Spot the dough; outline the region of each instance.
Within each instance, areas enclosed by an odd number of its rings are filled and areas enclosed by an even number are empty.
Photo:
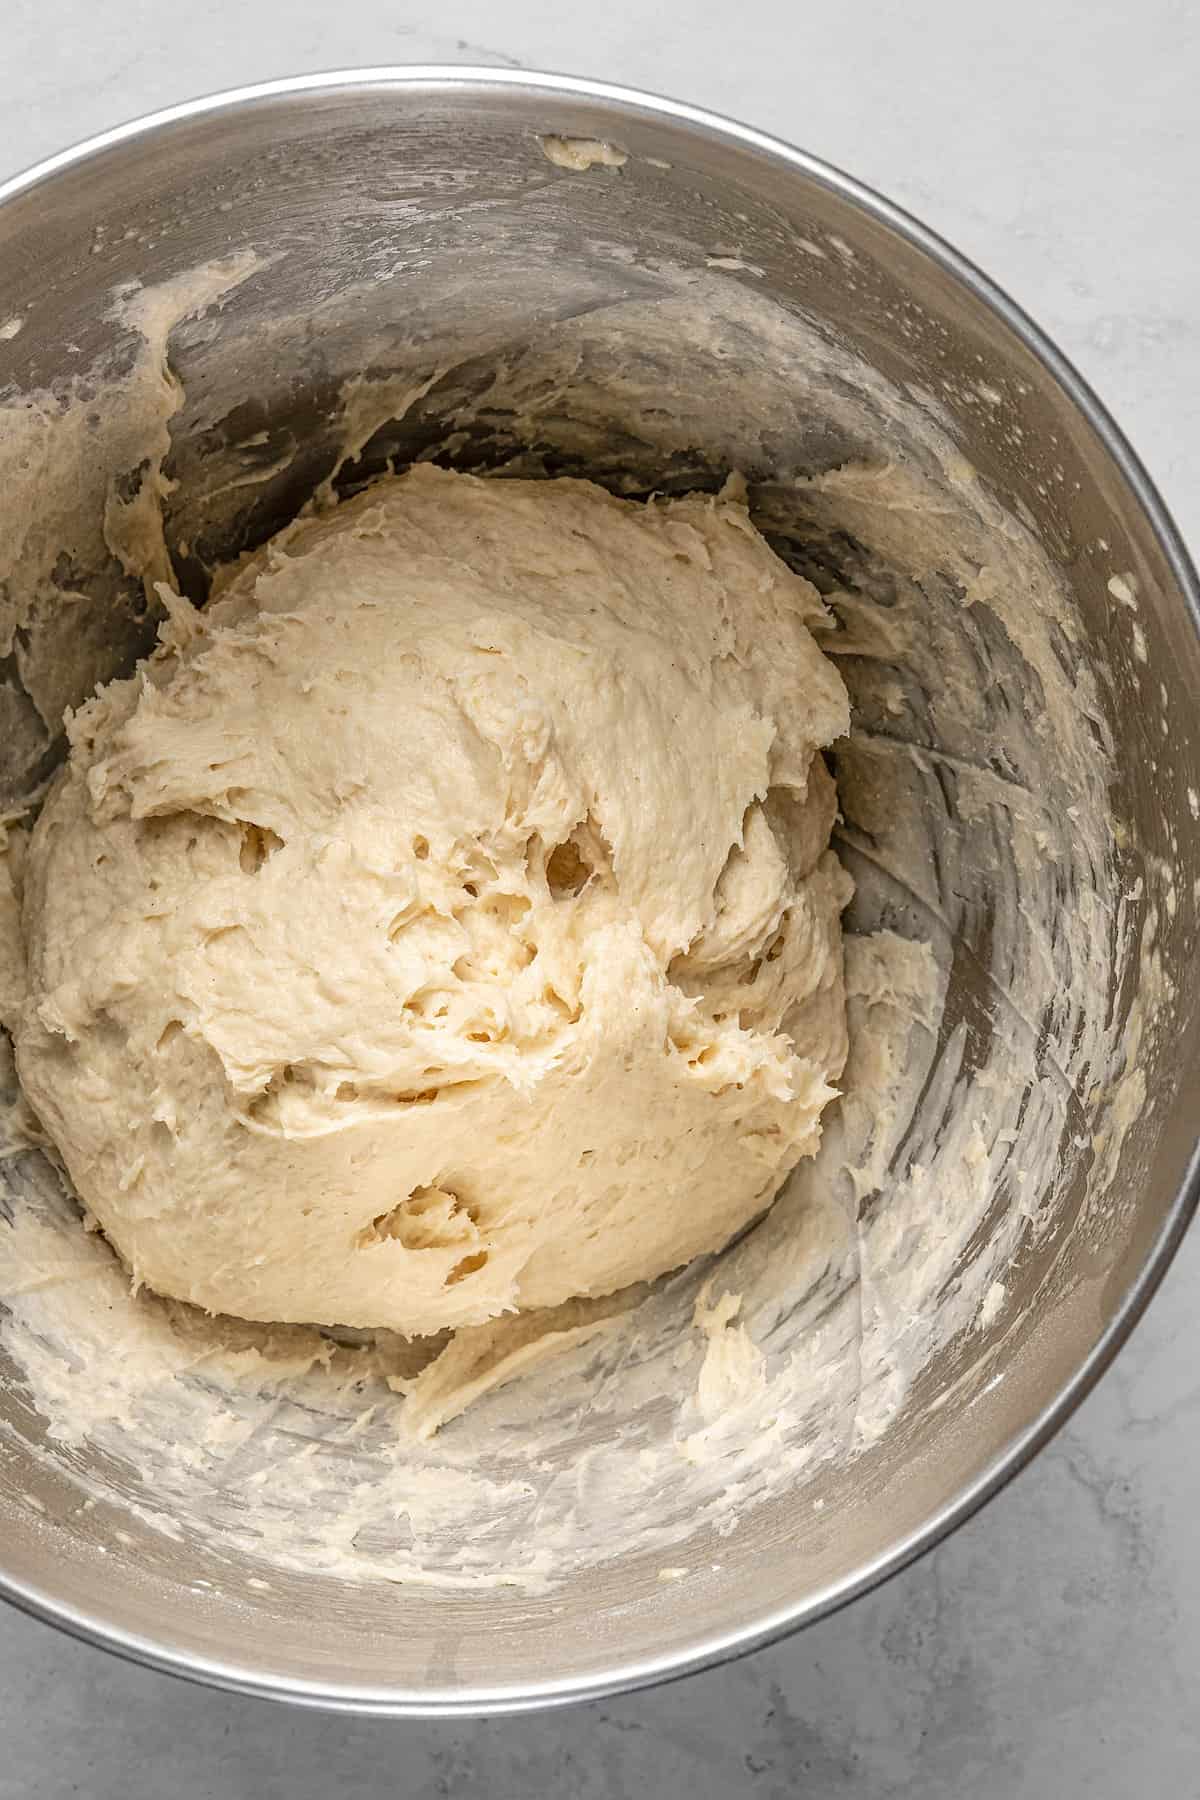
[[[422,466],[290,527],[233,572],[203,614],[160,585],[169,616],[158,651],[129,679],[106,686],[69,721],[71,753],[31,836],[21,905],[29,984],[15,1028],[19,1075],[79,1193],[140,1284],[245,1319],[388,1327],[416,1336],[617,1290],[720,1247],[768,1205],[790,1167],[813,1150],[847,1050],[839,916],[852,886],[827,844],[837,800],[820,751],[849,728],[847,693],[808,629],[826,622],[817,592],[781,564],[731,497],[631,504],[583,482],[482,481]]]

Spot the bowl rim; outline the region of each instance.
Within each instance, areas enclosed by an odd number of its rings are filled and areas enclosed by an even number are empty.
[[[774,1643],[860,1597],[934,1548],[1013,1478],[1059,1430],[1100,1379],[1140,1318],[1171,1263],[1200,1199],[1200,1132],[1183,1180],[1119,1307],[1084,1360],[1049,1403],[958,1495],[893,1546],[841,1581],[831,1582],[802,1602],[778,1606],[748,1626],[708,1634],[685,1650],[599,1668],[586,1676],[525,1684],[435,1689],[369,1686],[263,1674],[234,1660],[198,1655],[127,1630],[0,1569],[0,1599],[80,1640],[150,1668],[235,1693],[333,1712],[384,1717],[436,1718],[512,1714],[629,1692],[693,1674]],[[615,83],[532,70],[469,64],[413,64],[340,69],[239,86],[164,108],[88,137],[0,182],[0,207],[105,152],[213,113],[299,96],[349,90],[523,90],[552,99],[595,103],[682,126],[805,176],[888,228],[970,292],[1013,332],[1094,433],[1147,520],[1176,581],[1194,631],[1200,639],[1200,580],[1170,512],[1129,441],[1092,388],[1032,318],[972,262],[907,211],[833,165],[775,136],[695,105]]]

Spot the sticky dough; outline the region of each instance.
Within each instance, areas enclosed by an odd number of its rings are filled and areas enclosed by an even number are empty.
[[[848,730],[847,693],[811,632],[828,624],[817,592],[778,560],[733,498],[631,504],[580,481],[483,481],[421,467],[290,527],[237,568],[202,614],[165,588],[161,647],[130,679],[107,685],[70,720],[71,755],[31,835],[21,907],[30,983],[15,1029],[20,1076],[82,1199],[142,1284],[209,1309],[251,1319],[393,1328],[414,1336],[617,1290],[720,1247],[768,1205],[790,1167],[812,1152],[847,1051],[839,917],[851,884],[827,845],[837,800],[820,749]]]

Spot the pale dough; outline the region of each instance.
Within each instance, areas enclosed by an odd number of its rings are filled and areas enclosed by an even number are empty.
[[[14,1023],[20,1078],[83,1200],[142,1284],[209,1309],[253,1319],[393,1328],[414,1336],[617,1290],[720,1247],[768,1205],[791,1166],[812,1151],[847,1053],[840,922],[851,884],[827,845],[837,800],[820,751],[848,730],[847,693],[808,627],[827,624],[817,592],[779,561],[732,497],[631,504],[583,482],[482,481],[421,467],[292,526],[238,568],[203,614],[169,591],[160,650],[129,679],[106,686],[70,720],[71,756],[31,835],[21,908],[30,984]]]

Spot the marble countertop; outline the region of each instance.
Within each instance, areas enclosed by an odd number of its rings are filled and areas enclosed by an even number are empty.
[[[486,1800],[657,1794],[664,1800],[800,1795],[829,1800],[1009,1800],[1015,1796],[1124,1800],[1135,1791],[1200,1800],[1200,1308],[1200,1231],[1195,1232],[1117,1367],[1038,1461],[952,1540],[875,1594],[781,1646],[666,1689],[540,1717],[425,1725],[328,1718],[204,1691],[123,1664],[7,1610],[0,1610],[0,1800],[162,1800],[486,1796]],[[1200,14],[1184,0],[1009,0],[1002,5],[807,5],[798,0],[692,0],[668,14],[625,0],[576,9],[555,0],[445,0],[434,10],[372,0],[195,0],[178,10],[138,0],[6,0],[0,34],[0,176],[117,121],[214,89],[307,70],[391,62],[452,61],[553,68],[626,82],[702,103],[798,142],[891,194],[980,263],[1035,315],[1095,384],[1137,445],[1193,547],[1200,547],[1200,252],[1194,189],[1200,158]]]

